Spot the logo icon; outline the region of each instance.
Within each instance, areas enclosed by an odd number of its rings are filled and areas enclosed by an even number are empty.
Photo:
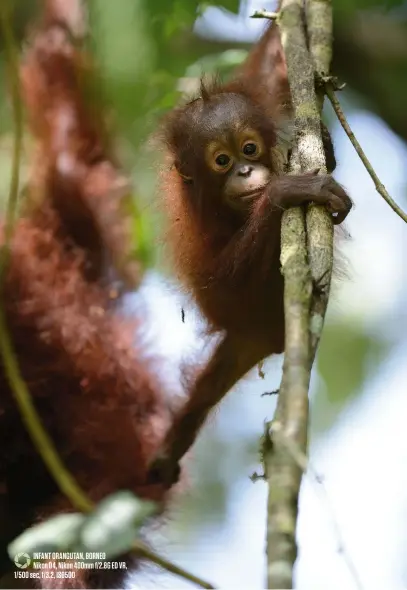
[[[19,553],[14,557],[14,562],[17,567],[21,569],[25,569],[26,568],[30,565],[31,561],[29,554],[25,553]]]

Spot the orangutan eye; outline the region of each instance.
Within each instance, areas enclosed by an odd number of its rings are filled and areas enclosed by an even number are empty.
[[[224,168],[228,166],[230,162],[231,158],[226,154],[220,154],[216,157],[215,161],[216,165],[220,168]]]
[[[248,142],[246,143],[245,143],[242,149],[244,155],[253,157],[253,156],[257,155],[258,151],[258,147],[256,143],[252,142]]]
[[[234,161],[233,155],[226,146],[214,141],[207,146],[205,155],[207,163],[211,169],[220,174],[224,174],[228,172],[233,165]]]

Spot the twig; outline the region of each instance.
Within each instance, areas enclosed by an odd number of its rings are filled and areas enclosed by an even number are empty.
[[[304,474],[308,475],[315,488],[316,492],[319,493],[320,499],[325,505],[325,507],[330,516],[331,523],[338,546],[338,550],[341,554],[355,583],[355,587],[359,590],[363,590],[363,586],[356,567],[348,552],[346,550],[341,530],[337,521],[321,476],[314,469],[309,459],[295,443],[295,442],[285,436],[280,423],[276,421],[273,422],[269,431],[269,435],[273,441],[279,440],[280,443],[285,446],[287,450],[295,461]]]
[[[265,18],[271,20],[277,20],[279,14],[276,12],[272,12],[262,9],[260,10],[256,10],[251,16],[251,18]]]
[[[261,395],[261,397],[263,397],[277,395],[279,394],[279,389],[275,389],[275,390],[263,392]]]
[[[135,544],[133,548],[134,552],[159,566],[169,572],[193,583],[202,588],[209,589],[214,589],[215,587],[201,578],[192,574],[162,557],[146,547],[142,545]]]
[[[351,129],[343,112],[340,103],[335,94],[334,88],[331,82],[327,81],[325,84],[325,92],[330,101],[340,123],[373,181],[377,191],[385,200],[393,210],[403,221],[407,222],[407,213],[400,208],[390,195],[380,180],[358,141]]]
[[[22,147],[23,129],[23,114],[18,69],[18,48],[14,38],[10,22],[10,6],[3,1],[0,5],[0,18],[1,30],[3,37],[6,62],[8,68],[11,91],[13,117],[14,127],[14,137],[12,161],[12,170],[8,202],[6,214],[5,233],[1,264],[0,269],[0,273],[4,272],[10,240],[14,225],[16,215],[19,193],[20,165]]]
[[[43,427],[34,406],[28,389],[21,375],[6,324],[3,306],[0,306],[0,347],[3,358],[4,368],[24,422],[37,450],[60,489],[77,509],[87,512],[91,510],[92,505],[69,472],[62,463],[52,441]]]

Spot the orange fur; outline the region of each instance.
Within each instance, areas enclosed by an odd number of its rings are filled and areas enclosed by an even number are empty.
[[[44,24],[36,33],[22,68],[23,94],[36,144],[36,156],[29,184],[29,198],[12,237],[10,263],[5,281],[2,304],[18,362],[44,426],[51,436],[64,463],[94,502],[119,489],[129,489],[142,497],[165,502],[167,494],[163,486],[148,484],[146,468],[159,447],[170,419],[165,388],[158,378],[159,361],[150,356],[142,339],[143,317],[136,318],[132,325],[120,313],[121,298],[113,287],[117,278],[123,283],[130,277],[126,263],[127,220],[121,213],[121,203],[126,194],[127,182],[112,157],[100,117],[87,105],[82,84],[84,55],[71,44],[64,24],[52,16],[52,2],[48,0]],[[21,420],[4,368],[0,364],[0,489],[1,545],[0,568],[3,572],[11,566],[6,555],[6,546],[13,538],[38,519],[72,508],[57,488],[33,445]],[[81,570],[74,580],[43,581],[43,587],[110,587],[121,582],[122,571],[107,572],[97,575]]]
[[[339,214],[334,223],[340,223],[350,210],[351,202],[345,191],[328,175],[303,174],[287,175],[285,165],[291,145],[288,137],[283,132],[292,114],[286,67],[278,26],[271,24],[233,80],[225,84],[202,85],[200,96],[170,113],[164,125],[164,139],[172,165],[164,176],[164,205],[168,219],[168,239],[178,277],[188,292],[192,294],[208,322],[210,331],[223,334],[208,364],[196,377],[189,389],[187,402],[176,417],[158,457],[152,466],[151,478],[173,482],[177,475],[178,462],[193,443],[208,414],[239,379],[255,365],[269,355],[282,352],[284,348],[283,278],[280,271],[280,227],[283,209],[312,201],[329,206],[330,211]],[[208,150],[212,146],[227,159],[226,169],[217,169],[215,159],[208,166]],[[253,158],[243,152],[245,134],[251,136],[252,147],[260,147]],[[243,191],[230,193],[229,188],[233,182]],[[332,144],[326,143],[328,155],[332,152]],[[256,178],[268,178],[261,184],[256,184]]]

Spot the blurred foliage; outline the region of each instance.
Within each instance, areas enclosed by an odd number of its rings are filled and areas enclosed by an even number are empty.
[[[316,395],[313,401],[313,414],[314,434],[319,431],[328,429],[337,418],[343,406],[358,394],[368,378],[378,370],[382,361],[386,358],[389,353],[391,344],[383,339],[379,339],[376,334],[369,334],[364,331],[362,326],[356,326],[349,323],[327,323],[324,329],[317,359],[317,369],[323,383],[317,388]]]
[[[388,346],[375,336],[366,333],[354,326],[347,324],[337,323],[327,325],[321,340],[321,347],[318,357],[317,367],[320,375],[326,384],[329,401],[333,404],[337,404],[355,394],[360,388],[367,376],[371,374],[371,367],[377,367],[380,362],[388,353]]]
[[[131,550],[135,542],[139,540],[140,530],[147,520],[156,510],[156,505],[151,502],[141,500],[132,493],[127,491],[121,491],[103,499],[90,514],[74,513],[60,514],[31,527],[10,543],[8,553],[12,561],[17,554],[24,555],[39,552],[76,552],[105,553],[108,560]]]

